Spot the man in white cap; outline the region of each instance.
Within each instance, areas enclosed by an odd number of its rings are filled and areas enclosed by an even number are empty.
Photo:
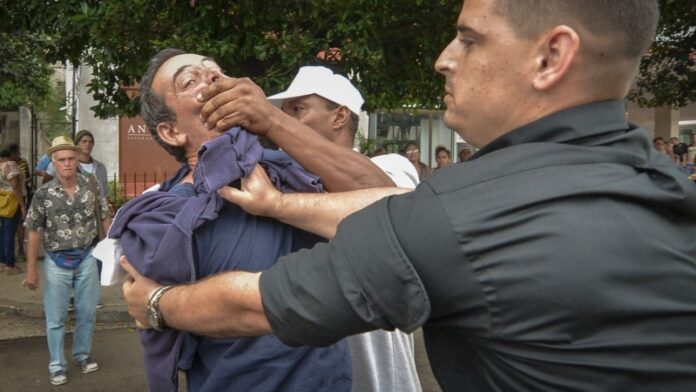
[[[284,112],[310,127],[335,144],[352,149],[357,131],[360,111],[364,101],[360,93],[346,77],[333,73],[330,69],[320,66],[303,66],[286,91],[269,97],[269,101],[281,107]],[[347,339],[350,347],[353,367],[353,391],[421,391],[414,359],[413,336],[399,331],[388,331],[380,330],[352,336]],[[372,158],[373,162],[387,173],[398,187],[413,189],[418,183],[418,177],[413,167],[407,159],[397,154],[389,154]],[[292,222],[310,222],[314,219],[303,219],[313,212],[306,208],[307,203],[284,203],[282,209],[269,210],[268,214],[283,218],[294,213],[296,217]],[[313,211],[321,215],[326,214],[327,207]],[[230,193],[230,201],[239,202],[240,197],[234,198],[235,193]]]
[[[36,266],[41,234],[46,255],[44,259],[44,305],[49,353],[50,357],[49,368],[51,385],[61,385],[67,383],[67,365],[64,354],[65,322],[71,293],[74,287],[75,306],[74,311],[76,321],[72,347],[72,357],[79,365],[83,374],[97,371],[100,367],[90,356],[100,286],[96,261],[90,253],[98,238],[97,225],[101,224],[106,232],[110,224],[106,199],[93,191],[92,179],[78,173],[77,153],[79,149],[68,137],[60,136],[53,140],[52,145],[47,151],[56,170],[56,177],[44,184],[36,191],[25,221],[28,234],[27,259],[27,276],[23,283],[29,290],[36,290],[39,285],[39,275]],[[102,220],[98,223],[96,211],[98,207],[101,211]]]
[[[283,111],[311,128],[332,142],[348,148],[352,148],[358,127],[359,117],[364,101],[360,93],[346,77],[334,73],[328,68],[321,66],[306,66],[301,68],[289,87],[287,91],[268,97],[269,101],[281,107]],[[418,183],[418,177],[412,167],[407,164],[407,159],[398,154],[385,154],[371,160],[384,171],[398,187],[413,189]]]

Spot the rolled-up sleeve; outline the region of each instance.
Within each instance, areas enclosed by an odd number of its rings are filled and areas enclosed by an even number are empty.
[[[392,226],[388,197],[346,218],[340,226],[337,234],[331,242],[281,258],[275,266],[261,275],[260,287],[265,313],[275,334],[288,345],[328,345],[346,336],[376,329],[399,329],[410,332],[425,322],[430,314],[430,303],[422,282],[399,242]]]

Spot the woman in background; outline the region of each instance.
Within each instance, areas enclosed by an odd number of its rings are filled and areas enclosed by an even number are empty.
[[[0,261],[3,265],[4,272],[8,275],[20,274],[21,270],[16,264],[15,249],[15,237],[18,224],[22,217],[26,215],[26,206],[22,192],[22,185],[21,176],[17,168],[16,162],[11,160],[12,154],[7,145],[0,149],[0,192],[2,195],[2,199],[9,198],[11,203],[14,198],[14,210],[4,211],[8,216],[0,216]]]

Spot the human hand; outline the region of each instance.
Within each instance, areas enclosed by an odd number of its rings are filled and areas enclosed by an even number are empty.
[[[234,126],[239,125],[250,131],[259,135],[266,135],[272,126],[271,117],[281,112],[268,101],[262,89],[249,78],[231,78],[227,77],[220,79],[200,92],[198,96],[198,101],[205,102],[201,110],[201,117],[205,122],[208,129],[222,133]]]
[[[248,213],[254,215],[271,217],[275,217],[283,194],[273,186],[266,172],[261,166],[257,164],[253,171],[241,180],[241,189],[226,186],[217,191],[227,201],[238,205]]]
[[[123,296],[127,303],[129,313],[134,319],[137,328],[144,329],[148,329],[152,328],[149,323],[147,315],[147,307],[150,296],[154,290],[161,286],[152,280],[141,275],[128,261],[125,256],[121,256],[120,261],[121,267],[129,274],[130,278],[126,279],[122,286]]]
[[[26,278],[23,280],[22,285],[32,291],[36,291],[39,286],[39,277],[37,271],[34,269],[28,269],[27,272]]]

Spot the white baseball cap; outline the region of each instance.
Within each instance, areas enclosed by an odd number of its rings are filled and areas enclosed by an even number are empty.
[[[347,78],[341,75],[334,74],[330,69],[322,66],[305,66],[300,68],[297,74],[286,91],[268,97],[268,101],[279,107],[285,99],[293,98],[315,94],[350,109],[354,113],[359,115],[364,101],[360,93]]]

